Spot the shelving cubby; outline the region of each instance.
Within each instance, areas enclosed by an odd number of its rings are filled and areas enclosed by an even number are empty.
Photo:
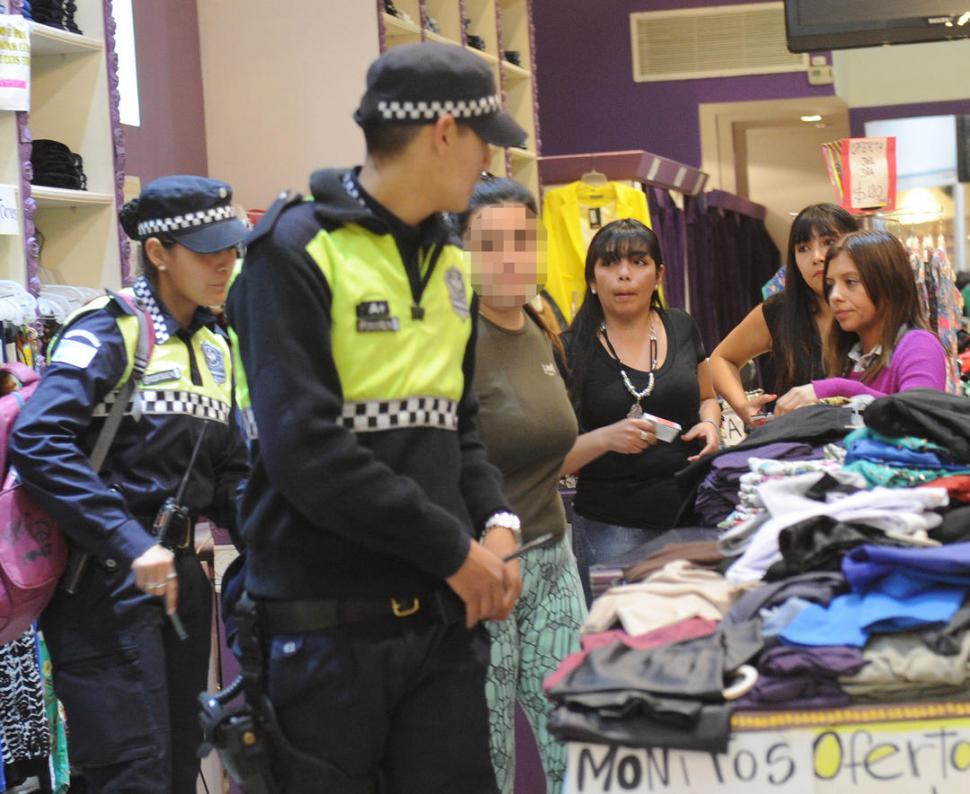
[[[27,250],[32,206],[33,234],[40,248],[37,263],[41,281],[59,281],[80,286],[119,288],[122,280],[117,215],[114,125],[109,84],[105,26],[105,0],[77,0],[74,18],[82,34],[31,22],[31,103],[27,113],[0,112],[0,184],[15,188],[21,224],[18,235],[0,236],[0,278],[12,279],[35,289],[38,285]],[[71,190],[21,182],[22,171],[30,157],[30,146],[21,143],[45,139],[57,140],[82,157],[88,190]],[[16,14],[20,5],[14,1],[12,11]]]
[[[378,0],[385,49],[402,44],[423,41],[450,43],[466,47],[490,66],[503,97],[504,107],[528,133],[527,148],[502,150],[493,147],[490,170],[495,175],[512,177],[523,183],[538,196],[537,132],[533,69],[534,60],[530,24],[531,0],[394,0],[395,7],[408,13],[416,24],[411,25],[386,13],[384,0]],[[485,50],[468,47],[466,37],[470,35],[479,36],[484,42]],[[506,60],[505,51],[518,51],[521,67]],[[429,16],[437,22],[438,33],[427,28]],[[469,24],[464,27],[463,13]]]

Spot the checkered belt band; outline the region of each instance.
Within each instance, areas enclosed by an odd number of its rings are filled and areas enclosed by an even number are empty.
[[[142,390],[137,393],[140,398],[142,414],[164,415],[175,414],[191,415],[199,418],[227,424],[229,420],[230,408],[229,404],[207,396],[185,391],[163,390]],[[117,392],[112,392],[94,410],[93,417],[106,417],[117,396]],[[132,406],[128,405],[125,414],[132,414]]]
[[[449,399],[436,397],[415,397],[401,400],[346,402],[343,406],[341,421],[343,426],[356,432],[371,432],[395,429],[425,427],[456,431],[458,427],[458,403]]]

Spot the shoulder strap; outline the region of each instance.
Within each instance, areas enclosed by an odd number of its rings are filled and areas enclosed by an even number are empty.
[[[136,396],[135,387],[144,375],[154,346],[154,337],[148,319],[147,311],[140,306],[135,298],[126,294],[109,292],[113,299],[122,307],[125,312],[137,318],[139,331],[131,374],[122,387],[110,410],[94,446],[90,459],[91,465],[95,472],[99,472],[116,435],[128,404]],[[137,417],[141,414],[140,403],[134,407],[133,413]]]

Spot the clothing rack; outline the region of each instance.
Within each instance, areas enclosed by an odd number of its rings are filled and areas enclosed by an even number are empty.
[[[544,185],[570,183],[579,180],[583,174],[594,170],[602,172],[611,180],[630,180],[694,196],[702,192],[709,176],[706,172],[670,159],[641,150],[622,151],[548,156],[538,157],[540,183]]]
[[[767,213],[767,208],[763,205],[756,203],[737,195],[720,190],[711,190],[706,195],[708,208],[719,208],[748,216],[758,220],[765,220]]]

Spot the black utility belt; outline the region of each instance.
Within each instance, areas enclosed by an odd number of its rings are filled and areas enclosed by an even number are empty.
[[[304,633],[364,622],[382,620],[401,621],[402,625],[431,624],[448,624],[465,621],[464,605],[454,593],[439,590],[418,596],[333,599],[316,599],[285,601],[258,601],[257,606],[262,627],[269,635]]]

